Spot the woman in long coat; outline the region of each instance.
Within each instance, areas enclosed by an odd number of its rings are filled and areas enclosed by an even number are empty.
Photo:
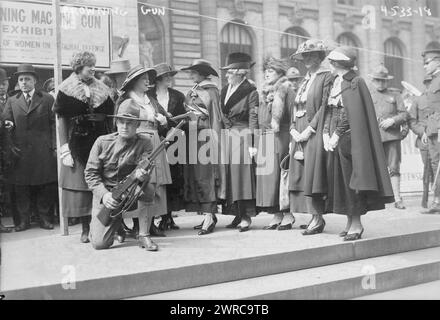
[[[260,98],[258,112],[258,133],[256,137],[256,144],[257,148],[256,161],[257,165],[256,172],[256,201],[257,211],[262,212],[267,212],[273,214],[273,218],[269,225],[263,228],[267,230],[281,228],[281,230],[291,228],[295,219],[288,209],[281,211],[279,205],[280,164],[284,157],[288,154],[290,117],[288,96],[293,90],[291,84],[285,75],[289,66],[283,61],[272,58],[268,58],[264,63],[265,79],[265,83]]]
[[[225,130],[225,145],[222,145],[222,150],[226,164],[226,202],[221,213],[225,214],[229,213],[235,215],[235,217],[231,224],[227,225],[228,228],[238,228],[240,232],[249,230],[251,222],[251,217],[255,216],[255,193],[256,189],[255,176],[255,170],[249,148],[253,147],[252,141],[254,131],[257,127],[258,93],[255,86],[248,81],[246,77],[254,63],[251,62],[251,57],[244,53],[231,53],[228,58],[228,66],[221,68],[227,71],[226,76],[228,80],[229,84],[222,89],[221,96],[221,105]]]
[[[71,217],[80,217],[82,224],[81,242],[88,243],[89,226],[92,207],[92,193],[89,189],[84,179],[84,171],[90,151],[95,141],[99,136],[110,133],[112,127],[111,120],[107,119],[106,115],[112,115],[114,111],[114,104],[110,96],[110,91],[108,87],[94,77],[94,69],[96,62],[96,58],[92,52],[80,52],[73,56],[71,63],[74,72],[61,84],[55,101],[54,110],[59,119],[59,136],[61,148],[61,158],[62,162],[60,184],[62,191],[62,206],[64,215]]]
[[[213,69],[209,61],[202,59],[195,59],[191,66],[181,69],[189,71],[190,77],[195,83],[186,96],[186,101],[188,108],[199,116],[189,122],[189,149],[187,153],[189,157],[189,161],[184,167],[184,189],[186,205],[186,210],[192,212],[201,212],[206,214],[202,224],[194,227],[196,229],[202,229],[197,233],[200,235],[208,234],[213,232],[217,221],[215,214],[217,213],[217,200],[220,198],[224,199],[224,191],[221,166],[219,164],[219,142],[222,126],[219,91],[216,84],[209,79],[211,75],[218,77],[218,73]],[[204,128],[209,130],[204,133],[210,132],[211,138],[206,138],[211,142],[199,141],[197,138]],[[210,151],[207,161],[202,164],[199,158],[206,154],[202,151],[207,148],[208,144]]]
[[[311,197],[304,197],[305,181],[316,174],[313,168],[316,159],[328,161],[325,157],[325,153],[320,142],[322,133],[318,127],[318,121],[322,112],[319,112],[327,95],[332,79],[330,70],[322,65],[326,55],[326,48],[323,42],[319,40],[311,39],[303,43],[290,58],[301,61],[308,71],[300,85],[294,101],[292,113],[290,131],[292,139],[292,143],[289,170],[289,188],[290,208],[291,212],[307,212],[312,214],[312,219],[307,226],[300,226],[307,229],[302,234],[309,235],[322,232],[325,225],[322,215],[325,211],[325,203],[323,195],[318,194]],[[326,171],[321,171],[317,177],[325,180]],[[301,151],[304,159],[300,159]]]
[[[165,110],[168,118],[178,116],[186,113],[184,105],[185,98],[184,94],[177,90],[171,88],[172,82],[172,77],[178,72],[174,70],[167,63],[162,63],[154,66],[154,68],[157,74],[154,81],[154,87],[147,91],[147,95]],[[185,208],[185,205],[183,195],[183,165],[178,163],[170,165],[172,184],[167,185],[167,207],[168,213],[162,216],[159,228],[163,231],[170,229],[180,229],[175,223],[172,216],[172,211],[179,211]],[[168,121],[168,127],[173,127],[178,123],[173,121]],[[165,136],[167,132],[160,132],[161,136]]]
[[[372,210],[380,210],[385,208],[385,203],[394,203],[394,198],[390,180],[388,173],[374,106],[370,93],[364,80],[357,75],[352,69],[356,60],[356,53],[354,49],[347,47],[338,47],[329,54],[328,58],[331,64],[335,78],[328,95],[328,99],[324,110],[323,139],[324,148],[333,159],[332,169],[329,173],[328,186],[328,211],[347,216],[347,224],[345,230],[339,235],[344,236],[344,241],[350,241],[360,239],[364,230],[361,221],[361,216]]]
[[[154,149],[160,144],[159,132],[168,128],[166,113],[164,109],[154,100],[149,98],[147,91],[151,83],[153,82],[157,72],[151,68],[147,69],[139,65],[129,71],[126,79],[122,85],[121,90],[123,93],[116,103],[117,107],[128,98],[133,100],[135,104],[140,110],[140,117],[148,121],[142,121],[136,132],[151,138]],[[170,168],[166,156],[166,152],[164,149],[155,160],[155,169],[149,179],[155,188],[155,194],[153,203],[148,203],[140,201],[140,207],[132,214],[132,218],[137,215],[139,219],[139,224],[143,224],[147,223],[149,229],[154,216],[166,215],[168,211],[167,206],[167,200],[166,185],[172,183]],[[145,230],[145,225],[141,225],[139,231]],[[145,234],[138,234],[145,237]],[[147,235],[150,235],[150,230]]]

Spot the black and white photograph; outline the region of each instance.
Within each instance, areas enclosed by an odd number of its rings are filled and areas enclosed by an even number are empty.
[[[279,300],[440,300],[440,0],[0,0],[0,306],[10,300],[144,300],[164,319],[269,318],[291,305],[278,304]]]

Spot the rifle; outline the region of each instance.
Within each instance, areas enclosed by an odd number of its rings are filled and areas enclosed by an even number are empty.
[[[117,209],[110,209],[104,206],[102,208],[98,213],[97,217],[104,226],[110,225],[112,219],[129,211],[137,201],[142,191],[148,182],[150,174],[154,167],[154,161],[158,156],[166,147],[167,144],[171,142],[173,137],[176,133],[184,124],[185,120],[181,120],[170,132],[152,152],[148,158],[140,162],[134,170],[124,179],[117,184],[112,190],[112,198],[119,202]],[[135,192],[139,182],[136,178],[136,169],[143,169],[147,172],[148,178],[143,182],[140,190]]]

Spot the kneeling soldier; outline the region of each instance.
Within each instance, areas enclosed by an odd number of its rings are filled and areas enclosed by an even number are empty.
[[[120,105],[116,118],[117,132],[99,137],[93,145],[85,170],[85,179],[93,194],[93,203],[90,238],[92,244],[95,249],[108,249],[113,243],[115,234],[120,230],[122,219],[120,215],[113,219],[107,227],[98,219],[97,215],[104,206],[112,210],[117,208],[119,204],[112,196],[110,190],[131,173],[141,161],[146,159],[153,149],[150,139],[135,133],[140,123],[139,110],[132,99],[128,99]],[[152,217],[147,215],[147,210],[139,209],[139,245],[149,251],[158,251],[158,246],[150,239],[149,230]],[[136,177],[139,181],[139,185],[149,177],[144,169],[136,169]],[[152,192],[146,192],[150,185],[146,183],[141,198],[147,197]]]

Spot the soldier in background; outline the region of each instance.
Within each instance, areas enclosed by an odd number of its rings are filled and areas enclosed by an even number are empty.
[[[375,90],[371,90],[371,94],[373,101],[379,126],[382,141],[386,157],[394,195],[396,201],[394,206],[398,209],[405,209],[400,193],[400,174],[401,152],[401,141],[404,137],[400,129],[404,127],[408,119],[408,115],[401,96],[388,87],[388,81],[394,78],[388,72],[388,71],[381,63],[370,76],[372,80],[372,84]]]
[[[434,198],[432,203],[427,210],[421,212],[429,214],[440,213],[440,180],[438,177],[438,168],[440,156],[440,144],[439,140],[440,122],[440,51],[439,49],[423,51],[422,57],[424,58],[424,68],[427,76],[432,76],[432,81],[426,93],[427,115],[425,133],[422,136],[422,142],[427,140],[428,146],[428,151],[434,176],[434,183],[433,187],[434,191]]]
[[[427,208],[429,188],[429,184],[433,176],[428,147],[428,139],[425,132],[430,109],[427,104],[427,91],[432,80],[432,76],[428,75],[424,79],[423,84],[425,85],[426,89],[421,96],[415,96],[412,100],[408,110],[409,114],[409,126],[411,130],[417,137],[415,145],[420,151],[423,163],[423,191],[422,202],[421,204],[423,208]]]
[[[302,76],[297,68],[293,67],[292,67],[288,69],[286,73],[286,76],[291,84],[292,84],[292,87],[296,93],[299,87],[299,85],[304,76]]]

